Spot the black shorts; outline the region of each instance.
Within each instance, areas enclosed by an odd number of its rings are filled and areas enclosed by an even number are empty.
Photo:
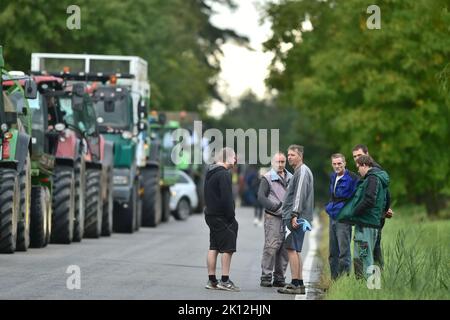
[[[228,222],[223,216],[215,216],[205,215],[205,220],[210,230],[210,250],[216,250],[221,253],[228,252],[236,252],[236,244],[238,229],[238,222],[234,219]]]

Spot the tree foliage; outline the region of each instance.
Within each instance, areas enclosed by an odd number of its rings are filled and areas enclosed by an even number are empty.
[[[169,110],[199,110],[212,97],[217,97],[216,88],[216,77],[220,70],[218,59],[220,52],[220,44],[230,37],[242,42],[247,41],[230,30],[219,29],[210,24],[209,18],[212,13],[211,4],[216,3],[232,8],[236,5],[233,0],[101,0],[97,1],[79,0],[76,4],[81,8],[81,30],[69,30],[65,24],[70,15],[65,11],[73,2],[66,0],[18,0],[16,1],[1,1],[0,6],[0,43],[4,46],[5,56],[9,68],[29,71],[32,52],[78,53],[101,54],[134,55],[143,57],[149,64],[149,77],[152,87],[152,103],[154,108]]]
[[[381,29],[369,30],[365,24],[370,15],[366,11],[369,4],[364,0],[326,1],[309,0],[285,1],[267,7],[267,16],[273,23],[273,37],[265,43],[266,49],[275,53],[268,84],[279,91],[281,100],[286,104],[294,106],[311,117],[318,127],[325,132],[328,140],[335,150],[349,155],[354,144],[361,143],[368,145],[371,155],[387,169],[392,179],[391,189],[396,199],[425,203],[429,213],[434,213],[443,206],[450,193],[448,178],[450,172],[449,153],[449,125],[450,11],[448,0],[427,1],[387,0],[376,2],[381,10]],[[314,29],[308,32],[301,29],[301,23],[308,15]],[[291,47],[290,51],[283,50],[288,43]]]
[[[251,92],[247,92],[241,98],[236,106],[227,110],[220,120],[209,119],[208,126],[219,129],[225,138],[226,129],[242,129],[246,131],[249,129],[266,129],[269,133],[271,129],[279,129],[279,149],[287,155],[287,148],[292,144],[303,144],[305,148],[304,160],[314,173],[315,193],[315,197],[317,201],[323,203],[328,200],[328,176],[330,168],[330,164],[329,157],[323,159],[322,155],[330,153],[331,149],[326,141],[322,132],[317,128],[311,127],[315,125],[311,120],[300,111],[293,108],[280,106],[276,100],[261,100]],[[248,141],[246,141],[247,155],[249,154],[250,147]],[[270,151],[270,142],[267,147]],[[290,171],[293,170],[287,165]]]

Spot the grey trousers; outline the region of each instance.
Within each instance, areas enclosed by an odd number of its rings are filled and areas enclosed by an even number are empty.
[[[331,275],[332,279],[336,279],[337,277],[343,274],[349,274],[351,269],[351,237],[352,229],[351,225],[341,223],[337,221],[330,218],[329,231],[329,260]]]
[[[282,219],[268,214],[265,214],[264,224],[265,240],[261,265],[262,271],[261,280],[268,281],[272,281],[272,276],[274,281],[285,281],[285,274],[288,263],[288,256],[287,251],[284,245],[284,228]]]

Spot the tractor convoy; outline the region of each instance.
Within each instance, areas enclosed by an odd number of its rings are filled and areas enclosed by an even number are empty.
[[[141,227],[154,227],[169,220],[171,213],[169,206],[171,193],[170,187],[176,183],[169,175],[164,175],[165,170],[177,168],[170,159],[171,132],[181,126],[179,121],[167,121],[165,113],[150,111],[150,87],[147,77],[147,62],[138,57],[77,54],[56,54],[32,53],[31,74],[6,70],[2,49],[0,45],[0,143],[0,253],[12,253],[16,251],[25,251],[29,248],[41,248],[50,243],[67,244],[101,236],[110,236],[114,232],[134,233]],[[176,220],[183,220],[188,217],[172,212]]]

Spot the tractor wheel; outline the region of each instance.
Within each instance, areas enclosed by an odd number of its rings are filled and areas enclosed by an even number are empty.
[[[16,251],[27,251],[30,244],[30,213],[31,191],[31,162],[29,153],[28,153],[24,167],[21,172],[19,177],[20,189],[20,204],[19,217],[17,229],[17,238]]]
[[[73,238],[75,205],[75,177],[73,168],[69,167],[57,167],[54,172],[53,197],[52,205],[53,209],[51,235],[51,243],[70,244]]]
[[[160,177],[159,168],[147,168],[142,171],[143,182],[144,192],[143,202],[142,219],[142,225],[148,227],[155,227],[161,222],[162,218],[162,211],[160,183]]]
[[[106,182],[107,189],[107,193],[105,202],[103,204],[102,233],[100,234],[103,236],[111,236],[112,232],[113,220],[113,211],[114,201],[113,194],[114,190],[113,179],[113,174],[112,169],[109,169],[107,173],[107,184]]]
[[[142,204],[143,198],[142,200],[143,194],[143,188],[141,180],[143,178],[141,177],[138,178],[137,187],[138,189],[136,201],[136,213],[134,231],[138,231],[142,225]]]
[[[101,170],[95,169],[87,169],[86,196],[86,207],[85,224],[85,228],[84,237],[89,238],[99,238],[101,234],[102,228],[102,215],[103,217],[101,186]]]
[[[139,183],[135,182],[132,189],[129,201],[125,205],[114,201],[114,212],[113,227],[115,232],[126,233],[133,233],[135,229],[136,224],[135,220],[137,216],[137,202],[139,197],[138,192],[138,184]]]
[[[81,242],[84,232],[85,209],[86,205],[86,170],[85,161],[82,156],[81,159],[76,163],[75,170],[75,215],[73,237],[73,242]]]
[[[16,248],[17,236],[17,229],[20,201],[20,193],[19,178],[15,169],[11,169],[1,168],[0,171],[0,245],[0,253],[14,253]]]
[[[41,248],[47,245],[47,240],[48,227],[49,221],[47,212],[49,208],[47,207],[46,198],[45,192],[46,188],[42,186],[33,186],[31,192],[31,202],[30,225],[30,248]]]
[[[163,188],[162,193],[162,222],[168,222],[171,214],[170,209],[170,189],[168,188]]]

